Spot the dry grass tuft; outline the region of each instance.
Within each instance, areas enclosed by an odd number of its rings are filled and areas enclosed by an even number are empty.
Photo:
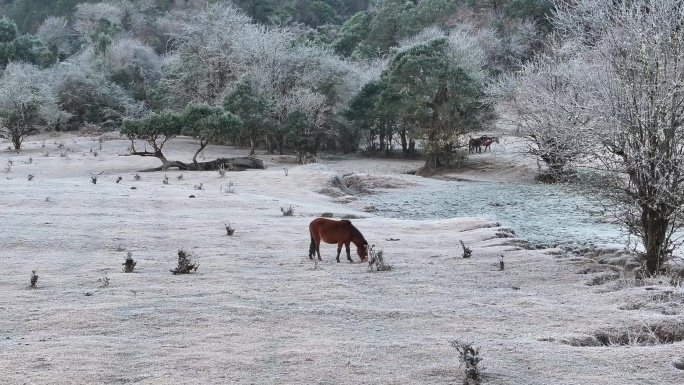
[[[371,246],[366,245],[366,251],[367,249],[369,268],[372,273],[374,266],[376,269],[376,271],[387,271],[391,270],[391,266],[384,261],[383,254],[383,250],[381,249],[376,250],[374,245],[369,245]]]
[[[280,208],[280,209],[283,214],[283,216],[293,216],[294,214],[294,209],[291,205],[286,209],[283,207]]]

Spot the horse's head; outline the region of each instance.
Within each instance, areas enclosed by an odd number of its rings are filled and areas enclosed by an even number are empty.
[[[366,261],[368,256],[367,247],[368,246],[368,242],[364,240],[361,246],[362,247],[357,247],[357,253],[361,261]]]

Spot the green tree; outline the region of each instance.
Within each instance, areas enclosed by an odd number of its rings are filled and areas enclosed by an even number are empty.
[[[159,113],[154,113],[142,119],[138,120],[128,119],[124,121],[120,129],[120,133],[127,136],[131,141],[131,155],[149,156],[158,158],[162,163],[164,167],[168,167],[176,163],[168,160],[162,151],[165,144],[170,140],[181,134],[183,126],[181,117],[177,114],[167,111]],[[143,140],[152,147],[152,151],[135,151],[134,140]]]
[[[199,140],[200,147],[193,156],[193,162],[198,170],[202,168],[197,161],[197,156],[208,144],[223,141],[236,134],[242,128],[242,121],[236,116],[220,107],[214,107],[204,104],[192,104],[187,107],[181,117],[183,128],[181,132],[185,135],[191,136]]]
[[[284,125],[285,134],[288,141],[294,144],[295,150],[297,155],[296,162],[302,164],[306,155],[313,147],[315,143],[315,139],[310,133],[308,129],[309,125],[308,119],[306,115],[303,111],[296,110],[288,114],[287,120]]]
[[[238,116],[243,122],[243,132],[248,138],[250,145],[250,156],[254,156],[258,141],[260,137],[265,136],[267,129],[273,124],[267,116],[267,101],[255,91],[249,80],[243,80],[225,97],[223,106],[227,110]]]
[[[439,38],[401,51],[394,56],[383,76],[387,86],[380,97],[387,110],[394,111],[403,123],[417,127],[425,151],[426,161],[425,165],[426,169],[441,167],[440,158],[445,158],[448,167],[452,150],[463,134],[484,128],[494,118],[492,106],[485,101],[484,84],[473,77],[458,63],[457,58],[450,54],[449,41],[445,38]]]
[[[373,17],[367,12],[358,12],[345,22],[341,28],[339,35],[333,43],[333,47],[338,54],[345,56],[350,56],[354,51],[359,43],[365,40],[368,36],[370,32],[370,25]]]
[[[0,21],[0,67],[4,68],[10,61],[21,61],[46,67],[54,63],[55,57],[50,51],[37,37],[30,35],[18,35],[16,24],[11,20],[4,17]]]

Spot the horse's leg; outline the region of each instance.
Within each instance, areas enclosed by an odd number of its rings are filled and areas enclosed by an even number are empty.
[[[340,261],[340,256],[342,248],[343,243],[338,243],[337,253],[337,257],[336,260],[338,264]]]
[[[323,261],[322,260],[320,253],[320,245],[321,241],[319,238],[316,243],[315,248],[318,258],[319,261]]]
[[[347,254],[347,259],[350,261],[348,262],[353,262],[353,261],[350,255],[350,243],[345,243],[346,252]]]

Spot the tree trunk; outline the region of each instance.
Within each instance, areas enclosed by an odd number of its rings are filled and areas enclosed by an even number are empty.
[[[208,142],[202,142],[200,139],[200,147],[195,153],[192,160],[193,160],[193,163],[198,170],[202,170],[202,169],[196,159],[198,154],[207,146]]]
[[[416,144],[414,139],[411,138],[409,139],[408,154],[412,154],[411,155],[415,153],[415,144]]]
[[[250,141],[250,151],[249,156],[255,156],[255,153],[256,143],[253,136],[250,135],[249,139]]]
[[[408,155],[407,138],[407,134],[405,129],[403,130],[401,130],[399,134],[400,134],[402,150],[402,154],[406,155],[407,153]]]
[[[277,146],[279,155],[283,155],[284,141],[285,140],[284,135],[283,133],[279,133],[276,138],[277,142]]]
[[[21,136],[17,135],[12,135],[12,140],[14,147],[14,149],[18,152],[19,152],[21,147],[22,141],[23,141]]]
[[[645,252],[646,271],[649,276],[653,276],[660,273],[664,263],[667,259],[667,254],[666,235],[668,224],[668,220],[661,210],[655,209],[646,205],[642,205],[641,225],[643,232],[643,241]]]

